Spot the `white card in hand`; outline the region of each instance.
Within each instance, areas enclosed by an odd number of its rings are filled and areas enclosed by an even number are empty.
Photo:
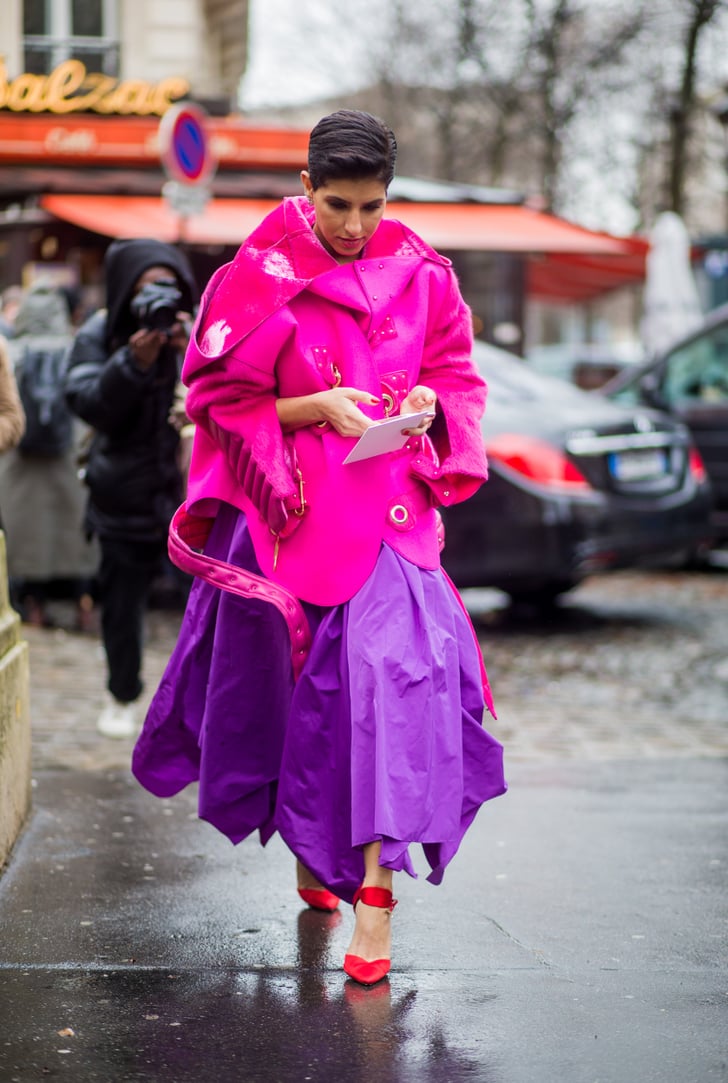
[[[369,427],[362,435],[344,460],[344,464],[352,463],[401,449],[407,443],[408,434],[403,434],[402,430],[409,430],[416,427],[424,420],[435,416],[431,408],[417,413],[392,417],[376,423]]]

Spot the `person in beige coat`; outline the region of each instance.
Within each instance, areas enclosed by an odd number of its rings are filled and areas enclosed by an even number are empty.
[[[17,446],[25,430],[25,420],[8,352],[8,347],[6,339],[0,335],[0,453],[5,452]]]

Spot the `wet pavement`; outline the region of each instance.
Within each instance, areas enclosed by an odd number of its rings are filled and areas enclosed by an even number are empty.
[[[94,731],[104,674],[97,639],[29,628],[34,731],[34,811],[0,882],[0,1082],[45,1080],[292,1083],[296,1081],[538,1083],[697,1083],[728,1079],[728,675],[725,671],[728,577],[651,574],[592,579],[549,619],[507,613],[492,596],[472,597],[501,716],[491,727],[507,744],[510,792],[482,809],[440,888],[399,877],[392,979],[370,991],[346,982],[339,967],[353,926],[350,907],[331,917],[303,909],[294,891],[292,860],[276,838],[263,850],[253,838],[235,847],[196,817],[194,789],[162,802],[143,792],[127,772],[131,742],[103,740]],[[145,666],[150,692],[174,640],[178,617],[152,612]]]

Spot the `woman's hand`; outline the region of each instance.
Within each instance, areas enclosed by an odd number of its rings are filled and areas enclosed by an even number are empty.
[[[434,416],[437,403],[437,396],[434,390],[424,385],[415,385],[400,405],[400,416],[420,412],[424,410],[431,410]],[[417,436],[422,435],[428,431],[434,418],[429,418],[422,421],[418,426],[405,430],[408,435]]]
[[[358,437],[375,422],[358,408],[357,403],[361,402],[370,405],[378,403],[379,399],[368,392],[348,387],[337,387],[306,396],[278,399],[275,405],[283,431],[290,431],[312,424],[327,422],[341,435]]]
[[[377,404],[380,400],[370,393],[347,387],[337,387],[318,394],[321,405],[322,415],[321,420],[328,421],[339,434],[345,436],[361,436],[364,431],[376,422],[358,408],[357,403],[361,402],[371,405]]]

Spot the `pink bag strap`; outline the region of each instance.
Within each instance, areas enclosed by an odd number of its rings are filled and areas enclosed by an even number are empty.
[[[456,600],[466,619],[471,631],[477,652],[485,703],[487,708],[494,719],[497,719],[494,702],[479,640],[471,619],[464,602],[454,583],[443,567],[441,571],[444,578],[452,590]]]
[[[214,519],[189,514],[183,504],[175,513],[169,527],[168,550],[171,561],[184,571],[201,578],[222,590],[247,598],[260,598],[274,605],[285,619],[291,640],[291,656],[294,679],[297,679],[306,660],[311,644],[311,633],[307,618],[300,601],[284,587],[239,567],[195,551],[203,548],[209,536]]]

